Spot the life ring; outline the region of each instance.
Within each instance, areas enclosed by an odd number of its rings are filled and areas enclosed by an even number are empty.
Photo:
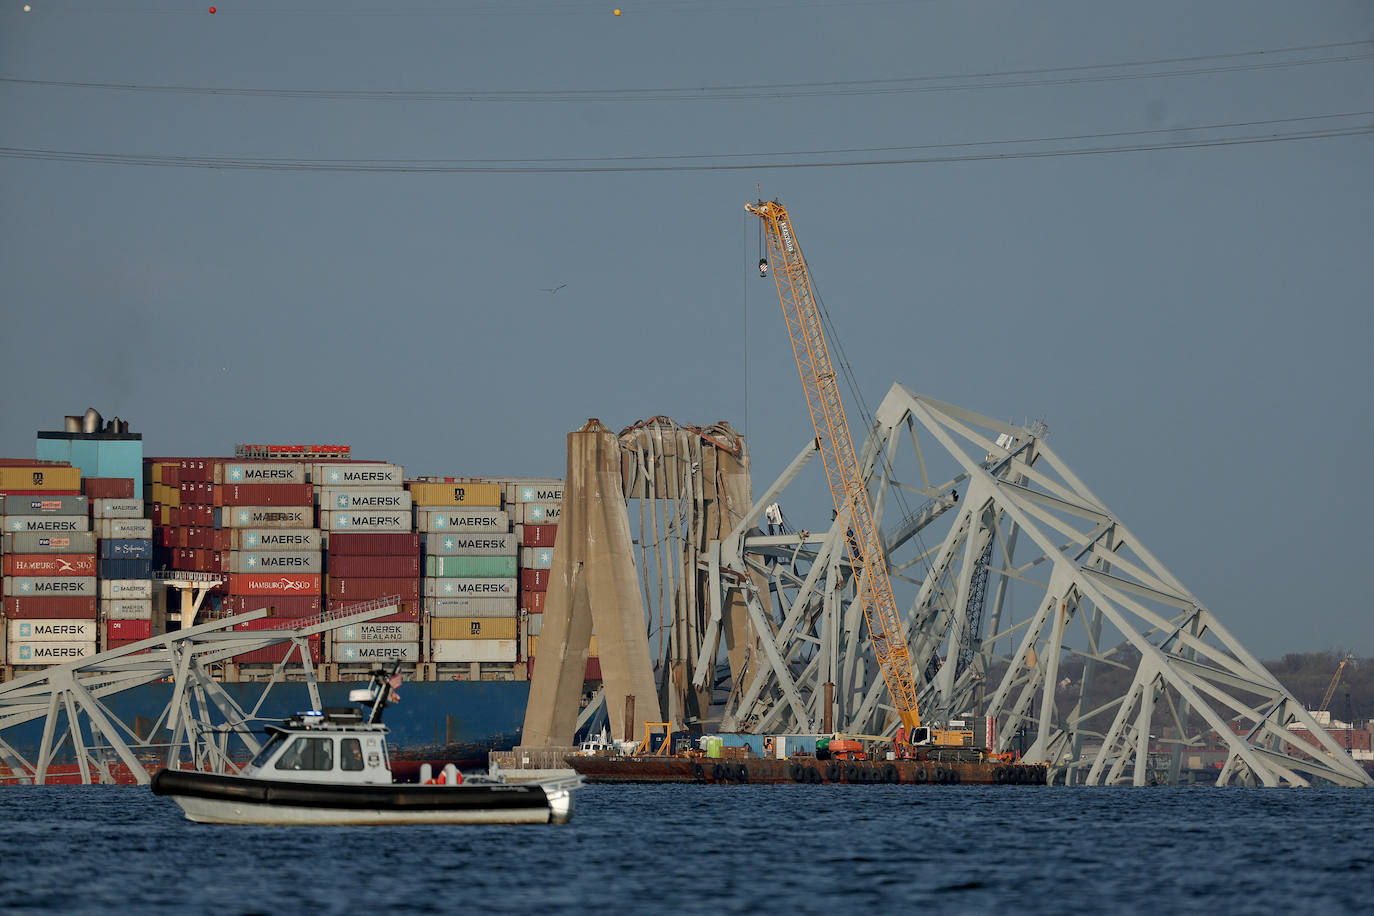
[[[744,783],[749,782],[749,772],[748,767],[744,764],[739,764],[736,771],[736,777],[739,782]]]
[[[915,769],[913,779],[918,784],[922,784],[926,783],[929,777],[925,768],[923,767],[919,767]]]
[[[900,774],[896,766],[892,764],[888,764],[884,767],[883,774],[884,781],[890,784],[895,784],[899,783],[901,779]]]
[[[706,777],[704,767],[699,763],[694,763],[692,766],[692,775],[694,780],[699,781],[704,781]]]

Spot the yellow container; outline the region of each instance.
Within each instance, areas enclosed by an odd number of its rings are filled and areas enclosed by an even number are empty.
[[[534,657],[536,653],[536,647],[540,637],[537,635],[528,636],[528,642],[527,653],[530,657]],[[599,657],[599,653],[595,634],[593,634],[590,639],[588,655],[589,658]]]
[[[517,620],[513,618],[463,617],[430,617],[430,638],[443,640],[460,639],[516,639]]]
[[[81,492],[81,472],[79,468],[41,465],[0,468],[0,491],[46,491],[69,490]]]
[[[413,505],[425,507],[471,506],[490,507],[501,507],[501,489],[498,484],[484,483],[427,483],[415,482],[408,485]]]

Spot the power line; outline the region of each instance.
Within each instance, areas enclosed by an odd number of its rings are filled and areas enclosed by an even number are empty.
[[[363,173],[525,173],[530,174],[668,172],[685,172],[852,167],[1065,157],[1165,150],[1205,148],[1366,135],[1374,133],[1374,122],[1314,127],[1293,131],[1177,139],[1177,134],[1374,116],[1374,110],[1341,114],[1113,133],[901,147],[880,147],[822,151],[589,158],[406,160],[368,159],[339,160],[271,158],[182,156],[0,147],[0,158],[164,167],[234,170]],[[1002,146],[1135,138],[1160,134],[1175,135],[1158,141],[1001,151]],[[950,150],[927,156],[880,156],[884,153]],[[843,155],[853,157],[809,162],[786,161],[794,158]]]
[[[1161,59],[1000,71],[841,81],[677,87],[551,90],[412,89],[370,90],[193,86],[166,84],[119,83],[0,78],[1,85],[173,94],[367,101],[506,102],[572,102],[725,101],[959,91],[1055,86],[1278,69],[1374,59],[1368,40]],[[1325,51],[1365,48],[1364,52],[1283,60],[1269,58],[1305,51]],[[1244,58],[1266,58],[1250,62],[1201,67],[1177,65]],[[1170,66],[1174,68],[1139,72],[1096,72],[1134,68]]]

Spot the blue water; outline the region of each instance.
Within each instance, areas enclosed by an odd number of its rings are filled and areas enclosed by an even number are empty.
[[[133,787],[6,788],[0,796],[0,912],[50,912],[394,914],[495,912],[884,913],[923,907],[935,912],[988,913],[992,907],[1051,913],[1329,913],[1369,911],[1374,894],[1374,852],[1366,840],[1374,793],[1364,790],[1130,789],[868,786],[676,786],[583,788],[572,825],[528,827],[257,828],[194,825],[170,802]]]

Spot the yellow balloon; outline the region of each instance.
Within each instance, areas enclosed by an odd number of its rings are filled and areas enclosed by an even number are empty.
[[[613,10],[613,15],[618,16],[622,15],[621,14],[621,10],[617,8]]]

